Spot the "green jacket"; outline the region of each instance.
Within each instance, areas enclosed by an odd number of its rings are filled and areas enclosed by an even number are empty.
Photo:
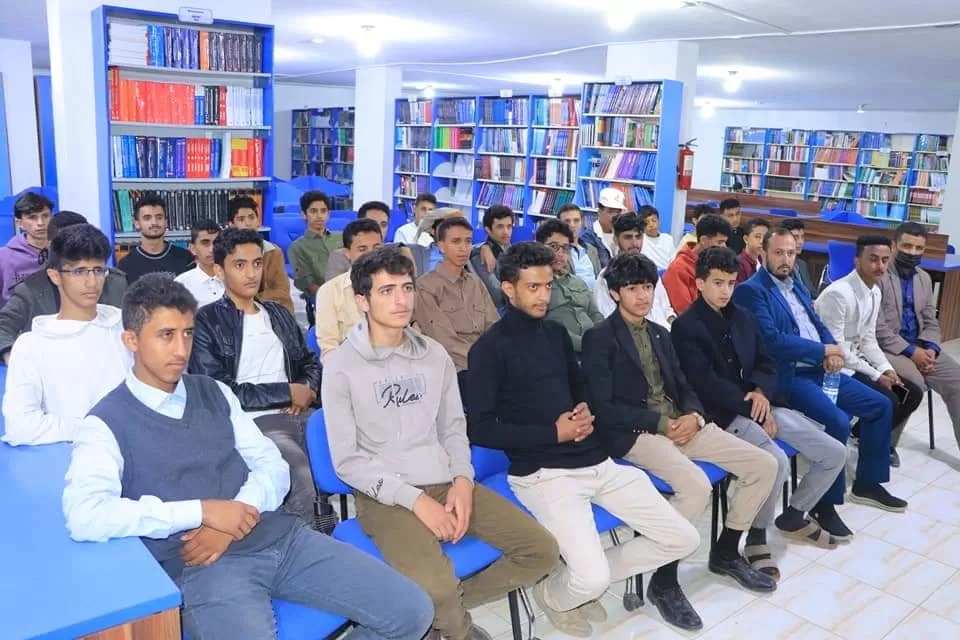
[[[304,235],[293,242],[288,249],[288,259],[295,271],[294,284],[299,291],[307,292],[311,283],[315,283],[318,287],[324,285],[328,261],[332,253],[343,247],[342,233],[326,231],[323,238],[308,230]]]
[[[567,331],[570,336],[577,354],[581,351],[582,338],[585,332],[605,319],[596,306],[594,297],[583,280],[568,271],[554,278],[548,311],[546,319],[554,321],[562,325]]]

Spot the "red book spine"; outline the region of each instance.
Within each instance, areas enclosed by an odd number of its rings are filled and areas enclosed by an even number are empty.
[[[224,126],[228,125],[227,116],[227,86],[219,86],[219,109],[217,125]]]

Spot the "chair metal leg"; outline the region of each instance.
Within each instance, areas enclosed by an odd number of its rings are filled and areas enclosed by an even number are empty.
[[[341,522],[348,519],[348,500],[346,494],[341,494],[339,497]]]
[[[519,596],[520,604],[522,607],[527,620],[527,640],[539,640],[536,636],[535,621],[535,616],[533,610],[532,604],[529,597],[524,589],[520,587],[517,592]]]
[[[794,493],[797,489],[798,483],[798,464],[797,460],[798,456],[794,455],[791,459],[791,489]]]
[[[719,483],[713,485],[712,494],[711,525],[711,530],[710,551],[712,552],[714,549],[718,535],[718,522],[720,499]]]
[[[782,500],[783,510],[786,511],[789,505],[789,482],[785,481],[782,488]]]
[[[928,410],[929,438],[929,448],[934,451],[935,447],[934,420],[932,390],[928,388],[927,392]]]

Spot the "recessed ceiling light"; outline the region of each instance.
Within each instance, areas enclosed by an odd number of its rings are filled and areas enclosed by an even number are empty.
[[[431,85],[426,85],[423,90],[423,97],[427,99],[433,99],[436,94],[435,88]]]
[[[358,36],[356,42],[357,52],[364,57],[374,57],[382,50],[382,43],[373,25],[361,25],[361,32]]]
[[[714,107],[710,101],[704,101],[701,105],[700,109],[700,113],[701,117],[706,118],[711,118],[714,114]]]
[[[737,76],[737,70],[730,70],[728,73],[728,77],[724,80],[723,87],[725,92],[730,93],[736,93],[742,86],[742,79]]]
[[[548,97],[555,98],[562,97],[564,92],[564,84],[561,78],[555,78],[553,82],[548,89]]]
[[[322,37],[315,37],[310,40],[314,44],[323,44],[326,40]]]

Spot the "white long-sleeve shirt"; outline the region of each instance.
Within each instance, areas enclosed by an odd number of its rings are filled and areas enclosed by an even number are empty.
[[[858,371],[876,381],[886,371],[893,369],[879,345],[876,336],[876,329],[881,302],[881,292],[878,286],[868,288],[855,270],[846,276],[832,283],[816,298],[815,307],[824,324],[844,350],[845,372],[849,375]]]
[[[93,416],[86,416],[75,439],[63,497],[63,508],[69,533],[76,541],[104,541],[112,538],[134,536],[163,539],[179,532],[199,527],[202,522],[201,500],[170,501],[165,502],[154,496],[144,496],[137,500],[122,498],[122,478],[125,462],[113,433],[103,421]],[[236,448],[248,466],[249,472],[247,479],[234,498],[264,512],[277,509],[288,492],[290,483],[289,467],[271,440],[265,436],[242,408],[238,399],[224,383],[216,382],[229,404]],[[170,418],[181,419],[186,406],[186,389],[182,379],[172,394],[143,383],[131,372],[124,382],[134,397],[152,410]],[[149,460],[139,460],[139,464],[149,464]]]
[[[646,315],[646,320],[653,322],[664,327],[669,331],[672,321],[677,315],[671,306],[666,290],[662,284],[662,280],[658,278],[654,291],[653,303],[650,312]],[[602,269],[597,278],[597,282],[594,292],[595,299],[598,309],[606,318],[617,310],[617,304],[611,296],[604,275],[606,269]]]
[[[661,233],[656,237],[652,237],[648,235],[644,235],[641,253],[652,260],[660,270],[664,270],[668,267],[674,256],[676,251],[676,246],[671,235],[667,233]]]

